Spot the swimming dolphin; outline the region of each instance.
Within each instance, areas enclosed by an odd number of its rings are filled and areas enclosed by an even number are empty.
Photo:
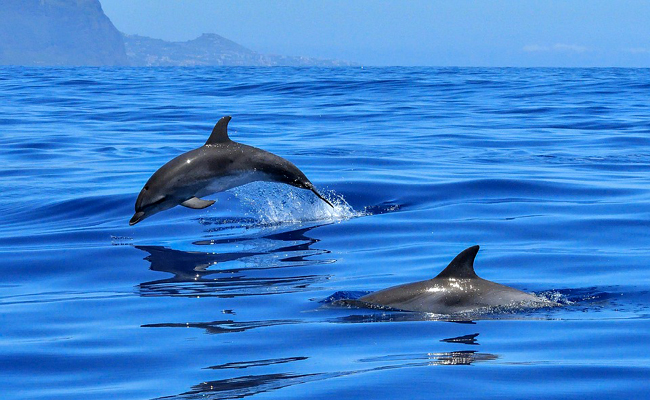
[[[128,225],[133,225],[152,215],[179,205],[195,209],[202,209],[210,206],[216,202],[212,200],[202,200],[201,197],[226,190],[255,181],[264,181],[284,183],[300,188],[309,190],[333,208],[331,203],[320,194],[306,176],[290,161],[261,149],[231,141],[227,132],[227,126],[232,117],[226,116],[219,120],[213,129],[211,135],[203,146],[180,155],[165,164],[152,175],[142,189],[135,203],[135,212]]]
[[[453,314],[476,311],[498,307],[529,307],[533,308],[558,306],[559,304],[516,289],[483,279],[477,276],[474,270],[473,263],[479,249],[478,245],[467,248],[456,256],[446,268],[433,279],[396,286],[372,293],[359,298],[360,302],[370,305],[387,307],[398,310],[424,312],[440,314]]]

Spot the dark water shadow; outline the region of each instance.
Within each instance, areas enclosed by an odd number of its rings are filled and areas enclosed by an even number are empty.
[[[138,284],[138,291],[141,296],[160,296],[193,297],[197,296],[230,298],[229,297],[288,293],[307,290],[310,286],[328,279],[330,275],[307,273],[296,273],[302,267],[333,263],[336,259],[313,258],[320,255],[329,254],[329,250],[312,247],[320,241],[306,234],[318,226],[304,228],[252,238],[229,238],[194,241],[193,245],[211,251],[183,251],[160,246],[134,246],[149,254],[145,259],[151,263],[150,270],[170,273],[172,277]],[[251,249],[240,251],[227,251],[234,246]]]

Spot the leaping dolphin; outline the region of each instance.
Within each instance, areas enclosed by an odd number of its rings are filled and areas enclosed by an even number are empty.
[[[370,305],[387,307],[392,309],[442,314],[454,314],[480,311],[484,309],[488,310],[496,307],[517,307],[534,308],[559,306],[559,304],[531,294],[506,286],[480,278],[475,273],[473,263],[479,249],[478,245],[467,248],[456,256],[446,268],[433,279],[391,287],[359,298],[360,302]]]
[[[150,177],[139,194],[135,204],[135,212],[128,225],[133,225],[152,215],[179,205],[195,209],[202,209],[210,206],[216,202],[212,200],[202,200],[201,197],[226,190],[255,181],[264,181],[284,183],[300,188],[310,190],[318,197],[332,207],[331,203],[320,194],[306,176],[290,161],[266,151],[230,140],[227,131],[227,126],[232,117],[226,116],[219,120],[213,129],[211,135],[203,146],[180,155],[165,164]]]

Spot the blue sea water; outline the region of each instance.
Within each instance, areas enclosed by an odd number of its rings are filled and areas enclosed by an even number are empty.
[[[290,399],[429,398],[570,399],[648,398],[650,384],[650,69],[288,68],[1,68],[0,75],[0,398],[9,399],[231,399],[248,397]],[[277,184],[256,183],[215,195],[216,205],[201,211],[177,207],[129,227],[135,199],[149,176],[170,158],[204,143],[215,121],[231,114],[230,137],[292,160],[337,207],[332,210],[308,192]],[[468,322],[425,314],[347,307],[332,301],[435,276],[458,252],[474,244],[482,245],[474,266],[481,277],[561,301],[564,307],[489,314]]]

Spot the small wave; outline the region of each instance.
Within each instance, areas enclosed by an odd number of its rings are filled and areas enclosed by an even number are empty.
[[[551,291],[547,291],[535,293],[535,295],[549,302],[557,304],[561,306],[573,305],[577,300],[573,301],[565,294],[559,291],[553,290],[549,290]]]

